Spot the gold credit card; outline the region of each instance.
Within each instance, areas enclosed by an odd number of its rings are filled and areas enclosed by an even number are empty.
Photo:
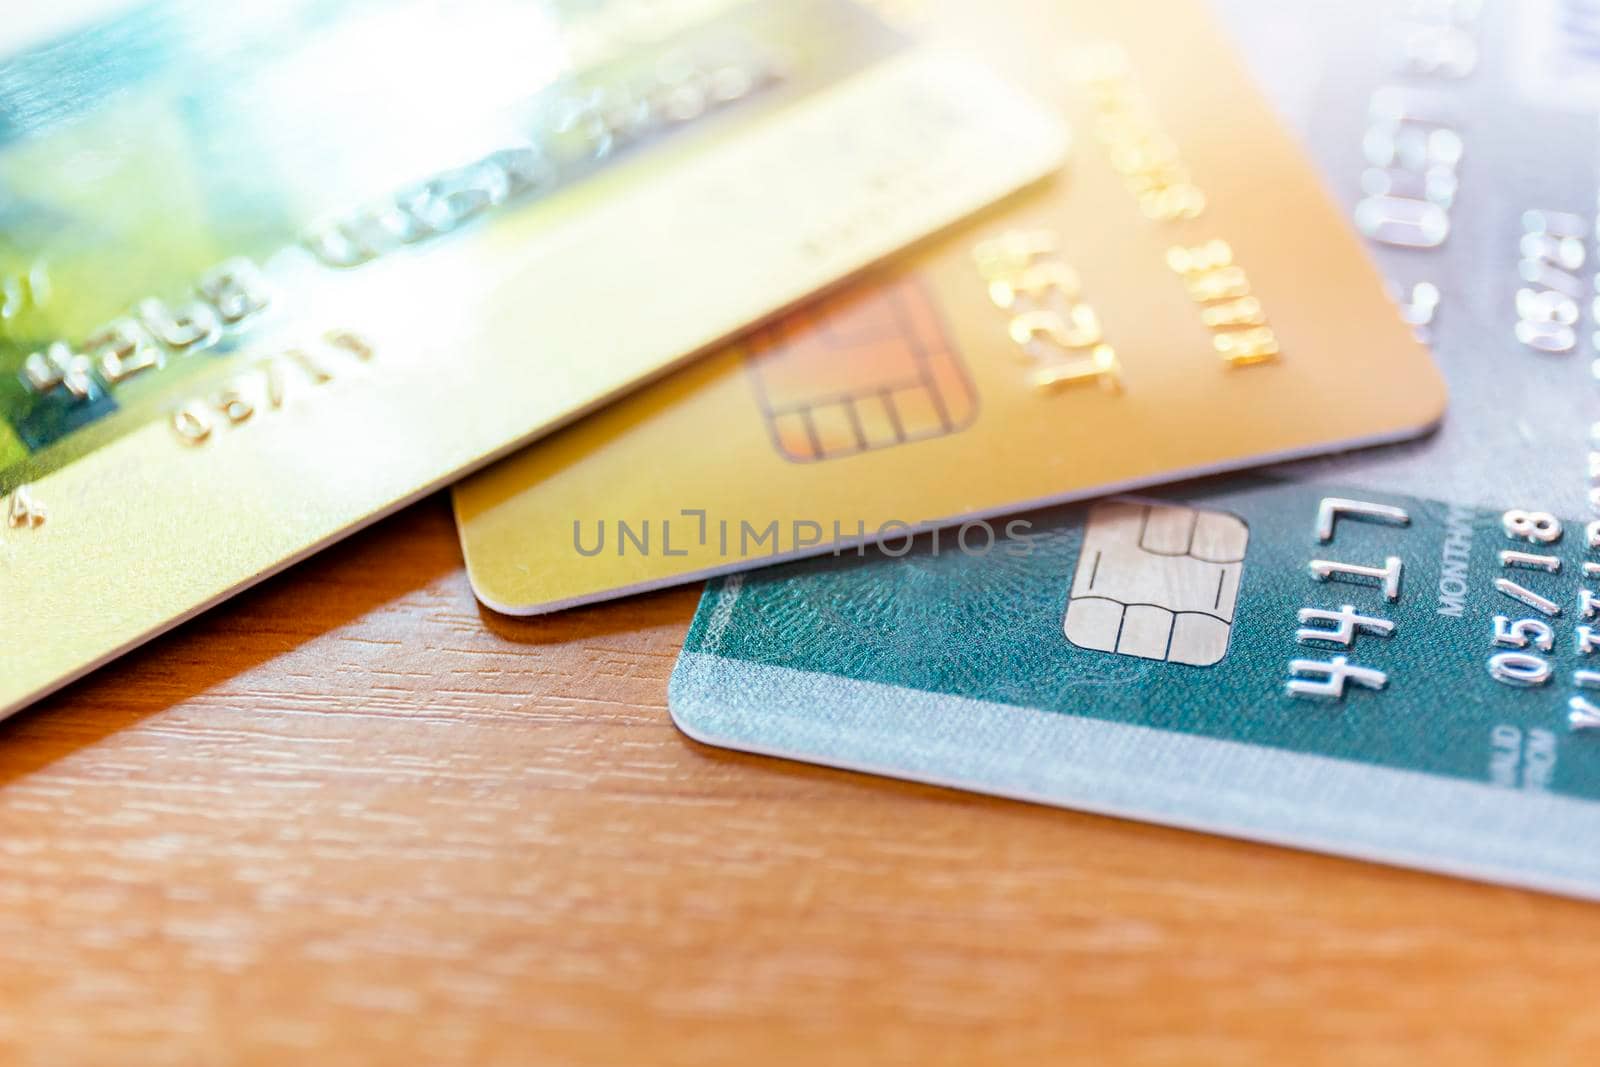
[[[274,570],[816,290],[1049,173],[1065,156],[1063,123],[971,60],[892,26],[850,0],[592,0],[209,3],[163,0],[111,13],[0,59],[0,680],[0,710],[11,710]]]
[[[931,36],[959,41],[1058,104],[1076,134],[1067,173],[825,299],[458,485],[454,498],[470,577],[481,600],[504,613],[537,613],[872,540],[898,545],[906,532],[1164,480],[1416,435],[1438,421],[1446,399],[1440,376],[1387,297],[1378,275],[1290,135],[1278,123],[1200,3],[1186,0],[910,4]]]

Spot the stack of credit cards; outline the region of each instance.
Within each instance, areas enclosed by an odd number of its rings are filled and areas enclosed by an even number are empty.
[[[712,583],[672,681],[671,710],[683,730],[712,743],[1570,894],[1600,897],[1600,858],[1591,846],[1600,808],[1600,376],[1595,373],[1595,236],[1600,58],[1585,22],[1559,4],[1492,3],[1281,5],[1231,0],[1217,6],[1377,258],[1405,317],[1431,342],[1451,388],[1452,407],[1440,431],[1417,443],[1031,514],[987,553],[949,553],[920,540],[892,559],[829,559]],[[1298,283],[1323,291],[1311,256]]]
[[[475,592],[494,611],[537,614],[711,577],[669,689],[672,716],[690,736],[718,745],[1583,895],[1600,895],[1600,860],[1575,845],[1600,798],[1600,263],[1600,23],[1581,3],[1000,0],[475,0],[447,11],[423,0],[260,3],[224,12],[195,0],[101,7],[13,42],[0,70],[0,707],[14,709],[328,541],[488,462],[454,489],[464,557]]]

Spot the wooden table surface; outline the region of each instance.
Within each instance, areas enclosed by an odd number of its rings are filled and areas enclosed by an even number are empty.
[[[714,750],[681,737],[666,715],[664,688],[698,591],[680,590],[540,620],[509,620],[480,610],[467,587],[446,503],[434,498],[278,577],[0,726],[0,1060],[33,1064],[679,1063],[1593,1063],[1600,1059],[1600,906]]]

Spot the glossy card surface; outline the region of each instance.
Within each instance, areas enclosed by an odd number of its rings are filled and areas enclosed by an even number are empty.
[[[546,611],[954,521],[1202,472],[1416,435],[1440,417],[1445,393],[1431,360],[1396,314],[1369,256],[1205,7],[1198,2],[925,4],[919,26],[928,36],[962,42],[1058,105],[1075,131],[1073,158],[1064,175],[688,369],[458,486],[457,514],[474,589],[489,607],[518,614]]]
[[[831,282],[1049,172],[1064,156],[1061,124],[983,68],[890,28],[846,0],[633,3],[375,2],[214,4],[169,0],[29,29],[26,43],[0,63],[0,541],[0,709],[11,709],[271,571]]]

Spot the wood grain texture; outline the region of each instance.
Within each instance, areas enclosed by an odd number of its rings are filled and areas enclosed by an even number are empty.
[[[507,620],[479,610],[465,581],[446,505],[435,498],[285,574],[0,727],[0,1058],[21,1064],[415,1063],[1442,1063],[1594,1062],[1600,1036],[1600,909],[1566,900],[711,750],[678,735],[665,713],[665,684],[698,592],[682,590],[539,620]]]

